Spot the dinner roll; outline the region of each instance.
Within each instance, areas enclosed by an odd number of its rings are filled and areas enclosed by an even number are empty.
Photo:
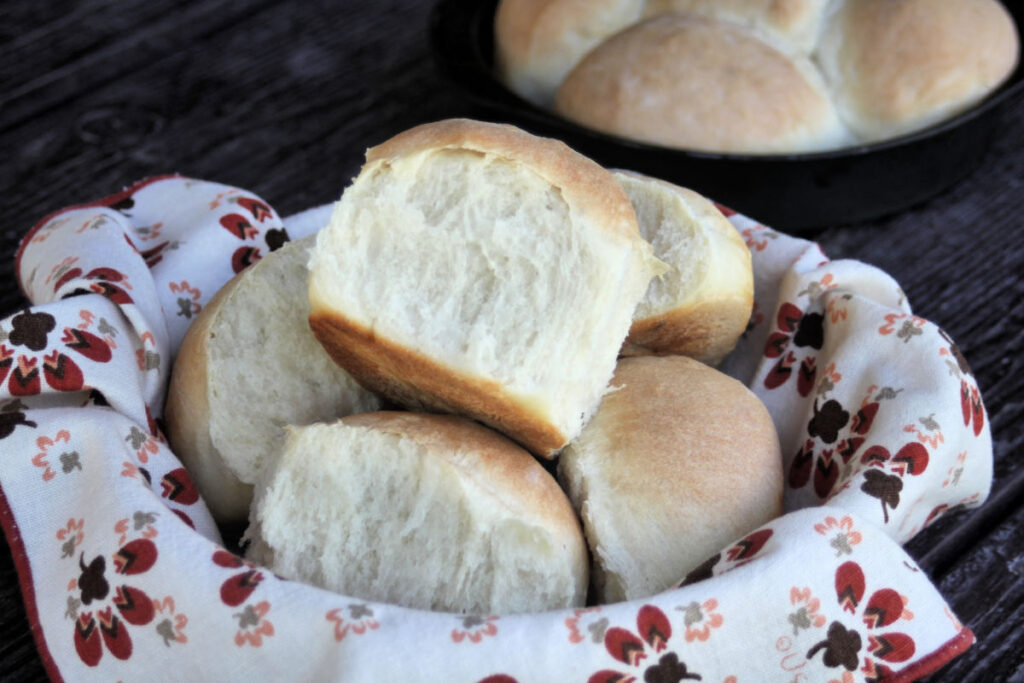
[[[633,313],[652,276],[664,268],[640,235],[629,199],[610,173],[557,141],[538,138],[510,126],[451,119],[414,128],[369,151],[363,169],[337,205],[327,227],[320,232],[310,262],[310,325],[334,359],[368,389],[408,407],[469,415],[504,432],[538,455],[551,456],[578,434],[604,394]]]
[[[834,4],[833,0],[647,0],[645,16],[654,16],[667,13],[694,14],[738,24],[756,33],[760,33],[791,46],[793,50],[807,55],[811,53],[817,43],[827,9]]]
[[[249,558],[287,578],[300,580],[360,599],[381,601],[415,608],[481,614],[515,613],[581,606],[585,599],[588,572],[586,549],[577,517],[557,483],[530,454],[495,432],[461,417],[377,411],[347,418],[337,422],[290,429],[279,462],[258,487],[251,520]]]
[[[1009,76],[1018,60],[1018,41],[1013,20],[997,0],[858,0],[844,2],[829,24],[819,50],[819,60],[833,88],[837,105],[846,123],[863,138],[872,140],[889,138],[939,122],[973,106]]]
[[[778,515],[782,509],[782,460],[777,436],[770,415],[757,397],[739,382],[699,362],[680,356],[624,358],[615,372],[614,387],[580,437],[564,450],[559,462],[559,476],[580,515],[593,558],[592,573],[598,601],[604,603],[644,597],[669,588],[721,548]]]
[[[380,401],[362,388],[331,360],[309,330],[306,263],[312,238],[284,245],[234,277],[207,304],[187,332],[173,368],[166,405],[166,423],[171,446],[190,473],[215,519],[222,522],[246,519],[254,484],[264,467],[277,456],[285,424],[304,424],[377,408]]]
[[[733,348],[748,324],[753,304],[753,278],[750,251],[736,229],[711,202],[693,191],[639,174],[619,171],[614,174],[632,202],[643,237],[652,244],[656,256],[670,267],[668,271],[651,281],[646,294],[634,313],[629,335],[620,355],[682,354],[715,366]]]
[[[518,94],[540,106],[551,107],[556,90],[566,75],[587,52],[607,37],[640,19],[645,0],[500,0],[495,16],[495,45],[496,65],[504,81]]]
[[[838,148],[848,140],[846,129],[840,123],[819,72],[805,56],[787,55],[737,26],[693,16],[664,15],[639,23],[609,38],[591,51],[568,75],[556,95],[556,111],[573,122],[605,132],[659,145],[720,152],[761,154]]]

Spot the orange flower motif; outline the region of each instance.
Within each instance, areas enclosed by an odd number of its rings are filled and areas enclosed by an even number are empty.
[[[581,621],[585,615],[601,612],[600,606],[595,606],[591,607],[574,609],[573,616],[565,619],[565,625],[570,631],[568,639],[570,643],[575,644],[583,642],[586,638],[581,629]],[[603,619],[594,621],[587,625],[587,629],[591,632],[594,642],[602,642],[608,623],[608,619]]]
[[[149,456],[157,453],[159,449],[159,442],[157,438],[148,434],[136,426],[132,426],[129,435],[125,437],[124,441],[129,444],[135,451],[136,456],[142,464],[148,463]]]
[[[84,538],[84,519],[80,518],[78,519],[70,518],[64,528],[59,529],[56,536],[59,541],[62,541],[62,557],[73,557],[76,547],[80,546]]]
[[[254,605],[247,604],[241,613],[233,614],[239,621],[239,631],[237,631],[234,639],[237,646],[241,647],[248,643],[254,647],[260,647],[263,643],[263,636],[269,637],[274,635],[274,628],[271,622],[264,618],[270,609],[270,602],[262,601]]]
[[[820,600],[813,596],[809,587],[802,588],[792,587],[790,595],[791,604],[800,608],[788,616],[788,620],[793,626],[794,635],[798,635],[800,630],[813,627],[820,628],[826,624],[826,617],[819,613],[820,605]]]
[[[848,314],[846,308],[841,306],[840,302],[848,299],[848,297],[842,298],[835,298],[828,301],[827,308],[830,315],[830,319],[833,324],[837,323],[842,320],[846,320]]]
[[[863,536],[853,528],[853,519],[849,516],[845,516],[838,520],[834,517],[828,516],[823,523],[814,524],[815,531],[824,536],[833,536],[830,545],[837,550],[837,557],[852,553],[852,547],[860,543]]]
[[[484,617],[477,615],[468,615],[461,618],[463,629],[456,628],[451,631],[452,642],[459,643],[466,639],[475,644],[480,642],[485,637],[497,635],[498,629],[494,623],[498,618],[498,616],[492,616]]]
[[[685,638],[687,642],[699,641],[704,642],[708,640],[712,630],[720,627],[725,619],[715,611],[718,606],[717,600],[712,598],[702,603],[692,602],[684,607],[676,607],[677,610],[684,612]]]
[[[177,299],[179,310],[176,314],[190,319],[201,311],[201,291],[197,288],[191,286],[187,280],[183,280],[179,283],[169,282],[169,288],[172,293],[181,295]]]
[[[189,642],[184,630],[188,623],[188,618],[184,613],[176,613],[175,604],[172,597],[168,596],[161,600],[154,600],[153,605],[157,613],[167,615],[155,625],[157,633],[163,638],[164,644],[168,646],[174,642],[183,644]]]
[[[379,623],[375,618],[372,609],[364,604],[352,604],[344,608],[336,608],[326,613],[326,620],[334,622],[334,639],[339,642],[350,633],[354,635],[361,635],[369,631],[379,628]],[[345,615],[346,609],[348,613],[347,620]]]
[[[883,336],[887,336],[895,333],[898,339],[901,339],[905,343],[909,342],[913,338],[922,334],[921,328],[923,328],[926,322],[925,320],[916,316],[905,314],[890,313],[884,316],[885,324],[878,328],[878,333]],[[898,329],[897,328],[897,321],[902,321]]]
[[[768,245],[768,239],[758,239],[754,237],[755,230],[752,228],[746,228],[741,233],[744,239],[746,245],[749,249],[760,252],[765,250]],[[772,235],[768,235],[765,237],[774,236]]]
[[[51,467],[48,459],[50,449],[60,443],[68,444],[70,441],[70,433],[66,430],[61,429],[53,438],[46,436],[39,436],[36,441],[37,447],[41,450],[31,460],[33,465],[44,470],[42,477],[44,481],[48,482],[56,476],[56,472]],[[74,456],[73,460],[77,462],[78,456],[77,452],[73,451],[61,455],[61,460],[68,461],[68,456]],[[70,471],[69,467],[65,466],[65,472]],[[80,463],[77,468],[81,469]]]
[[[151,512],[136,511],[131,519],[127,518],[120,519],[115,525],[114,529],[116,533],[120,534],[119,544],[124,545],[127,541],[128,535],[133,532],[138,534],[141,530],[141,537],[148,539],[152,539],[158,536],[158,530],[153,526],[159,513]]]

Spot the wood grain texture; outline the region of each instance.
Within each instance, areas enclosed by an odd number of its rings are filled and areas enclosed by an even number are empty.
[[[0,314],[6,316],[24,304],[13,280],[13,254],[19,237],[48,211],[110,193],[140,177],[174,171],[252,189],[285,214],[336,199],[360,166],[364,149],[412,125],[449,116],[479,116],[463,95],[434,73],[426,31],[431,0],[341,3],[318,0],[296,3],[250,0],[173,3],[168,0],[2,3],[0,16]],[[815,236],[830,257],[863,259],[896,276],[918,314],[940,324],[960,344],[981,385],[994,435],[996,464],[993,497],[982,509],[940,520],[907,546],[980,641],[932,681],[1024,680],[1024,465],[1024,309],[1024,217],[1019,213],[1024,187],[1024,97],[1005,106],[1003,126],[981,169],[941,196],[905,213],[869,224],[827,229]],[[9,551],[0,543],[0,678],[7,682],[45,679],[28,627]]]

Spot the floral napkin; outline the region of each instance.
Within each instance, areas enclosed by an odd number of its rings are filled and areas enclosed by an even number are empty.
[[[900,544],[951,509],[979,505],[989,493],[992,466],[991,437],[976,382],[953,342],[934,324],[914,316],[894,279],[862,262],[828,260],[815,244],[777,233],[741,215],[729,215],[753,253],[757,299],[750,326],[722,369],[745,382],[763,399],[777,424],[784,456],[787,514],[731,544],[681,581],[681,587],[642,600],[531,615],[452,614],[423,612],[351,598],[283,579],[228,552],[195,487],[163,438],[160,418],[168,375],[183,334],[206,302],[233,275],[290,239],[313,233],[325,223],[329,206],[281,220],[267,203],[247,191],[175,175],[146,180],[105,199],[59,211],[43,219],[26,237],[17,258],[17,277],[32,306],[0,322],[0,518],[15,559],[33,633],[46,668],[53,680],[228,680],[663,681],[907,681],[929,674],[971,645],[973,638]]]

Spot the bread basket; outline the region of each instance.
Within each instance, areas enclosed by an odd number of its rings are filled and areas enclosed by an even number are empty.
[[[988,494],[992,469],[991,435],[977,385],[954,343],[936,325],[914,316],[895,280],[867,264],[826,258],[814,243],[787,236],[740,214],[728,213],[754,255],[756,303],[750,327],[721,368],[746,383],[762,398],[776,422],[783,448],[787,514],[727,546],[680,582],[681,587],[641,600],[538,614],[514,615],[432,613],[367,602],[285,580],[229,552],[189,477],[160,435],[160,416],[169,368],[189,322],[223,283],[284,238],[308,235],[324,225],[329,206],[280,219],[267,202],[241,189],[177,176],[146,180],[104,199],[59,211],[41,220],[24,239],[16,262],[20,284],[33,306],[0,322],[0,519],[13,552],[33,633],[47,671],[54,680],[401,680],[496,681],[757,680],[913,680],[936,670],[974,642],[926,576],[898,545],[953,508],[980,504]]]

